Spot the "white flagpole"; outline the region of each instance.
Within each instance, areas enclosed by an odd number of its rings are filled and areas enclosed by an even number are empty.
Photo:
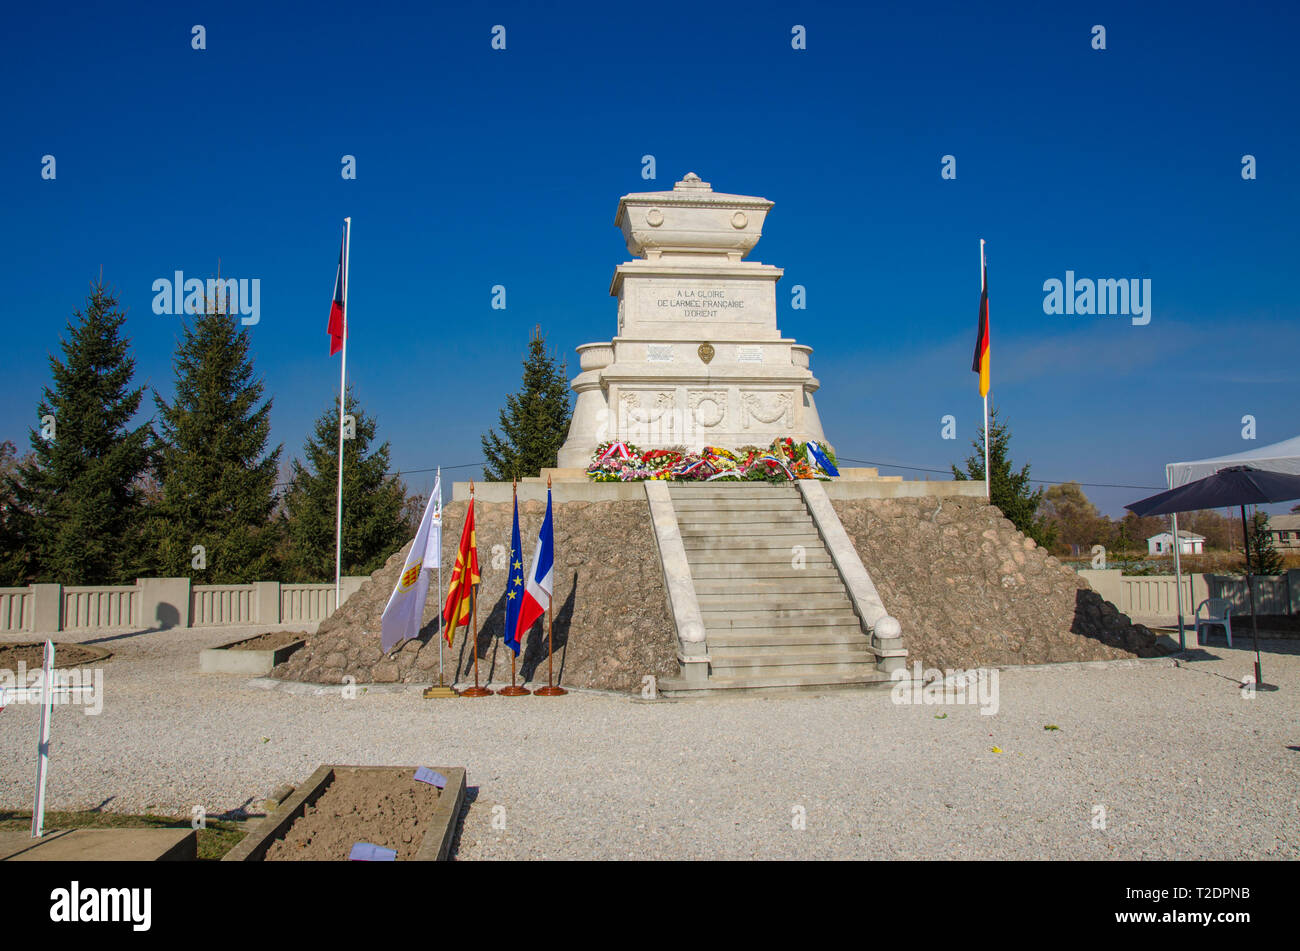
[[[438,598],[437,603],[439,607],[439,686],[444,685],[443,656],[443,647],[444,641],[442,607],[443,609],[442,592],[441,551],[441,520],[442,498],[440,479],[440,465],[437,470],[435,483],[438,491],[439,537],[438,566]]]
[[[989,466],[989,430],[988,399],[987,392],[983,396],[984,430],[984,449],[986,496],[991,502],[991,488]],[[985,239],[980,239],[980,274],[982,297],[987,293],[986,283]],[[991,332],[991,327],[986,327],[986,332]]]
[[[341,601],[341,543],[343,487],[344,439],[344,423],[346,384],[346,365],[349,315],[348,296],[348,272],[350,261],[350,235],[351,217],[345,217],[345,230],[343,276],[343,329],[342,360],[339,407],[338,487],[336,513],[336,565],[335,588],[335,607],[337,611]]]

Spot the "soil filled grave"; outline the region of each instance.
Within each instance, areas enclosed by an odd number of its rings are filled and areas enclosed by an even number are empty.
[[[19,662],[23,663],[28,671],[40,670],[44,661],[44,642],[31,643],[7,644],[0,645],[0,669],[15,671]],[[101,648],[96,648],[73,643],[54,642],[54,661],[56,669],[73,667],[93,662],[105,662],[112,654]]]
[[[413,779],[414,770],[407,768],[353,770],[338,766],[329,786],[266,852],[265,861],[346,861],[355,843],[364,842],[396,850],[398,861],[412,860],[420,848],[441,795],[436,787]]]
[[[281,632],[267,632],[231,645],[227,649],[233,651],[266,650],[275,650],[308,637],[308,631],[283,631]]]

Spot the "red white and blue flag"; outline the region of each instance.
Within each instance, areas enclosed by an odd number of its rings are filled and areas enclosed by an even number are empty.
[[[546,514],[539,535],[525,587],[514,636],[515,643],[520,643],[524,635],[551,604],[553,588],[554,542],[551,493],[549,488]]]
[[[336,281],[327,330],[331,338],[330,349],[330,356],[341,351],[346,335],[346,306],[344,280],[345,266],[345,254],[347,242],[347,230],[345,226],[336,276]]]

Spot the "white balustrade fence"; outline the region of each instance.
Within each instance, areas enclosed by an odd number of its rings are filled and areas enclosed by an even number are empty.
[[[141,630],[181,627],[289,624],[313,625],[327,618],[336,608],[335,586],[331,583],[307,584],[267,582],[227,585],[192,585],[189,578],[141,578],[133,585],[103,586],[64,586],[57,584],[36,584],[26,587],[0,588],[0,634],[37,633],[64,631]],[[368,579],[364,577],[343,577],[341,595],[344,601]]]

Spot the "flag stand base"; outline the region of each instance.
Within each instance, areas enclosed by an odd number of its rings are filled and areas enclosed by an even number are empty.
[[[567,695],[568,691],[563,688],[554,686],[545,686],[537,689],[533,694],[537,696],[560,696]]]
[[[511,686],[502,688],[498,691],[498,695],[511,697],[520,696],[531,695],[532,692],[522,686],[512,685]]]
[[[464,689],[460,694],[461,697],[483,697],[493,695],[494,691],[478,685]]]
[[[461,696],[454,688],[443,685],[434,685],[426,689],[423,694],[424,699],[447,698],[455,698]]]

